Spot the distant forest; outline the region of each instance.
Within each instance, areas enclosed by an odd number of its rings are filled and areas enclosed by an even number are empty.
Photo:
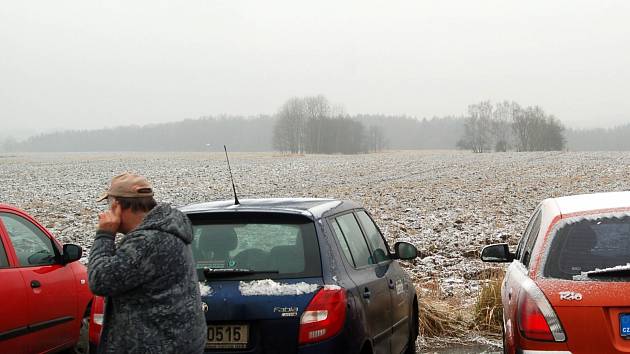
[[[220,151],[226,145],[233,151],[273,151],[272,140],[275,118],[269,116],[249,117],[223,116],[184,120],[180,122],[139,126],[128,126],[95,130],[72,130],[33,136],[20,142],[11,139],[0,144],[0,148],[6,152],[85,152],[108,151]],[[418,119],[402,116],[368,115],[357,115],[346,118],[358,121],[369,127],[381,127],[384,136],[383,149],[453,149],[464,128],[462,118],[450,118]]]
[[[225,144],[233,151],[274,151],[274,127],[278,119],[277,116],[242,117],[234,116],[206,117],[195,119],[187,119],[179,122],[138,126],[128,126],[95,130],[75,130],[37,135],[21,141],[9,138],[0,142],[0,150],[6,152],[85,152],[108,151],[220,151]],[[363,150],[442,149],[456,149],[458,143],[466,131],[466,117],[449,117],[426,119],[419,119],[407,116],[392,116],[373,114],[359,114],[357,115],[342,115],[344,120],[360,123],[369,145]],[[565,129],[564,134],[566,141],[565,149],[572,151],[608,151],[619,150],[630,151],[630,124],[607,129]],[[382,134],[377,145],[369,142],[370,131]],[[340,137],[345,140],[344,132]]]

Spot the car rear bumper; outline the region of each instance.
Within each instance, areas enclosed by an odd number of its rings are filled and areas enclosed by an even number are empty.
[[[263,354],[271,352],[275,354],[319,354],[323,353],[332,354],[349,354],[358,353],[360,348],[353,349],[351,343],[348,343],[348,336],[338,335],[330,339],[317,343],[290,348],[275,348],[270,351],[261,346],[247,350],[227,350],[205,349],[204,353],[221,354]]]

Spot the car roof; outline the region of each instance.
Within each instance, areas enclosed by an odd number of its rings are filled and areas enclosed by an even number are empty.
[[[316,218],[320,218],[332,211],[339,212],[362,207],[354,201],[320,198],[265,198],[263,199],[245,199],[239,200],[240,204],[235,206],[233,199],[227,200],[193,204],[182,207],[179,210],[190,214],[212,212],[240,212],[244,211],[251,212],[276,212],[295,213],[312,216]]]
[[[27,213],[26,212],[19,208],[13,205],[9,204],[0,203],[0,209],[9,210],[25,213]]]
[[[552,199],[558,208],[559,212],[563,215],[579,213],[585,213],[606,210],[625,209],[630,208],[630,191],[626,191],[622,192],[613,192],[575,195],[560,197]]]

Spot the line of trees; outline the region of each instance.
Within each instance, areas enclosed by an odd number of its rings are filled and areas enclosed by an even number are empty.
[[[323,96],[296,98],[286,101],[275,116],[240,117],[236,116],[205,117],[168,123],[89,130],[64,131],[37,135],[20,141],[8,135],[0,135],[0,152],[76,152],[99,151],[221,151],[224,143],[233,151],[266,151],[277,150],[296,153],[358,153],[391,149],[451,149],[457,147],[478,152],[497,151],[569,150],[574,151],[597,150],[630,151],[630,124],[606,129],[565,129],[559,121],[538,107],[523,108],[516,103],[507,101],[494,104],[486,101],[470,106],[466,117],[435,117],[431,119],[418,119],[410,116],[367,114],[347,115],[341,108],[330,104]]]
[[[539,106],[522,108],[518,103],[506,101],[493,105],[490,101],[483,101],[477,104],[473,104],[468,107],[468,114],[464,122],[464,132],[461,138],[457,143],[457,147],[461,149],[469,149],[477,153],[481,153],[493,150],[503,152],[510,150],[521,151],[558,151],[566,148],[566,139],[564,135],[565,128],[559,120],[552,115],[547,114]]]
[[[3,150],[9,152],[17,151],[28,152],[85,152],[108,151],[223,151],[223,145],[227,145],[232,151],[271,151],[271,126],[275,119],[270,116],[244,117],[234,116],[222,116],[220,117],[206,117],[198,119],[188,119],[178,122],[155,124],[141,126],[133,125],[93,130],[71,130],[37,135],[20,142],[13,139],[0,145]]]
[[[36,135],[21,140],[5,135],[0,135],[0,152],[71,152],[106,151],[222,151],[222,145],[226,144],[233,151],[273,151],[272,140],[278,116],[257,116],[253,117],[231,116],[220,116],[184,120],[176,122],[136,126],[131,125],[120,127],[91,130],[70,130]],[[360,114],[342,117],[362,123],[363,135],[366,146],[363,150],[369,151],[380,151],[386,149],[402,150],[425,149],[453,149],[459,136],[464,132],[464,119],[460,117],[450,117],[426,119],[419,119],[409,116],[370,114]]]
[[[371,126],[367,129],[360,121],[349,118],[341,107],[333,105],[322,95],[299,98],[295,97],[287,100],[278,111],[273,129],[273,139],[272,144],[275,150],[296,154],[307,153],[316,153],[331,154],[335,153],[352,154],[379,151],[385,149],[387,143],[382,128],[378,126]]]
[[[630,123],[626,124],[617,126],[610,128],[578,129],[567,129],[566,133],[567,137],[567,146],[569,150],[576,151],[630,151]]]

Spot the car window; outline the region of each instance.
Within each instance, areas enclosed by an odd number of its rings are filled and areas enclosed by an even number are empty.
[[[543,269],[543,275],[549,277],[572,280],[574,276],[580,276],[582,272],[628,265],[630,258],[630,214],[622,217],[611,215],[585,219],[576,218],[565,221],[552,232],[551,239],[552,239]],[[626,276],[617,276],[617,281],[627,281]],[[605,280],[614,281],[615,277],[606,277]]]
[[[43,231],[29,221],[19,216],[8,213],[0,213],[0,217],[7,231],[16,254],[20,266],[49,265],[55,263],[55,254],[51,240]]]
[[[388,249],[382,236],[380,232],[372,220],[365,211],[360,211],[356,213],[356,214],[366,234],[368,242],[371,247],[372,251],[372,258],[376,264],[390,259],[388,255]]]
[[[523,252],[530,232],[533,226],[535,218],[539,212],[539,208],[537,208],[532,215],[529,220],[518,244],[515,256],[515,258],[521,261],[522,261]]]
[[[346,260],[354,266],[356,267],[356,265],[352,257],[352,255],[350,251],[348,243],[341,230],[338,224],[335,220],[332,220],[331,223],[332,226],[336,237],[346,258]]]
[[[524,248],[527,241],[527,237],[531,228],[533,219],[533,216],[531,217],[519,241],[516,252],[515,257],[517,259],[520,261],[522,258]]]
[[[236,217],[232,220],[197,220],[193,218],[193,240],[192,245],[193,253],[199,273],[200,280],[205,280],[203,268],[220,269],[245,269],[257,272],[272,272],[263,273],[249,277],[250,279],[267,278],[290,278],[316,276],[321,275],[321,263],[315,229],[312,220],[302,219],[284,219],[261,217]]]
[[[340,229],[348,243],[348,246],[356,267],[361,267],[373,263],[366,241],[353,213],[349,213],[338,217],[335,219],[338,224]]]
[[[528,233],[523,251],[522,262],[527,268],[530,263],[532,252],[540,230],[542,217],[542,214],[539,210],[534,217],[531,223],[531,227],[529,227]]]
[[[9,266],[6,252],[5,247],[3,244],[2,240],[0,240],[0,268],[5,268]]]

